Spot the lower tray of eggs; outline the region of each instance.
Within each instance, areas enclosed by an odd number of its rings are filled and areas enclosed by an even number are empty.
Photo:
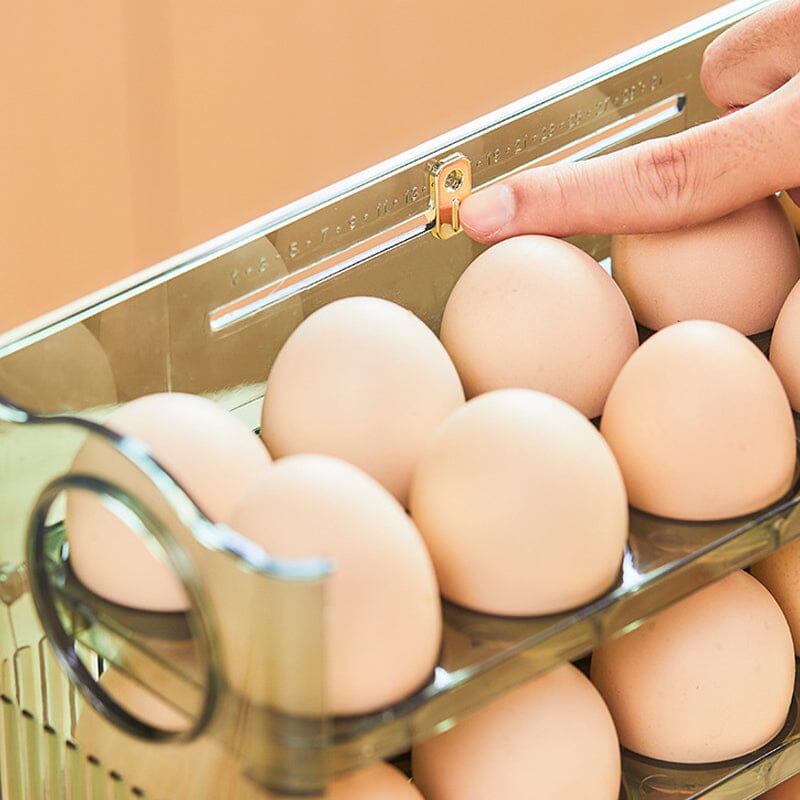
[[[432,673],[443,661],[441,596],[446,599],[445,626],[462,613],[497,629],[559,614],[578,630],[582,609],[602,609],[607,623],[572,649],[564,644],[544,675],[482,692],[481,701],[500,695],[450,729],[413,746],[414,784],[371,797],[483,800],[488,797],[617,798],[622,784],[629,798],[753,797],[765,784],[746,768],[779,756],[794,738],[795,642],[800,642],[800,545],[788,545],[745,573],[737,570],[776,546],[756,543],[661,598],[658,615],[654,606],[612,624],[603,597],[630,601],[639,587],[626,582],[631,514],[638,518],[640,547],[649,530],[706,531],[747,532],[766,508],[794,507],[798,442],[791,408],[800,409],[800,253],[794,231],[774,197],[705,226],[667,234],[617,237],[612,246],[613,279],[598,263],[566,242],[530,235],[498,244],[479,256],[459,280],[445,309],[440,340],[408,311],[380,298],[347,298],[318,310],[297,327],[278,356],[267,381],[259,443],[251,431],[204,399],[183,395],[154,395],[131,402],[107,419],[108,427],[144,442],[213,520],[229,525],[280,558],[329,557],[337,566],[329,581],[325,621],[326,693],[329,711],[340,718],[380,716],[385,708],[421,708]],[[71,567],[85,588],[114,603],[146,612],[181,613],[188,605],[179,581],[96,498],[69,500],[65,520]],[[658,570],[677,572],[695,556],[702,567],[708,542],[698,532],[696,554],[670,553],[670,542],[658,542],[663,563],[651,559],[648,585],[657,599]],[[606,639],[594,652],[588,678],[566,661]],[[769,361],[749,338],[775,326]],[[746,772],[751,781],[736,794],[712,794]],[[76,458],[76,469],[94,469],[89,444]],[[473,671],[485,677],[492,659],[502,660],[503,644]],[[656,331],[641,343],[634,319]],[[534,653],[534,640],[519,638]]]

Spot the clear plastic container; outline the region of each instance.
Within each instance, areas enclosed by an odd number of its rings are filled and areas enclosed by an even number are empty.
[[[707,120],[717,114],[699,88],[698,69],[703,48],[719,30],[763,3],[739,2],[370,171],[163,264],[97,297],[0,338],[0,393],[31,409],[0,403],[0,775],[3,796],[17,800],[150,797],[154,800],[208,800],[222,796],[321,796],[333,776],[406,751],[412,742],[446,729],[489,699],[563,661],[573,660],[707,583],[757,560],[800,534],[800,484],[781,502],[753,517],[706,524],[677,523],[632,511],[629,544],[617,584],[601,598],[578,610],[545,618],[507,619],[482,615],[445,603],[443,648],[438,665],[425,686],[401,703],[371,715],[334,718],[324,708],[322,627],[327,563],[278,561],[232,531],[209,521],[185,492],[133,441],[115,436],[96,423],[120,402],[154,391],[187,390],[209,397],[256,428],[266,369],[290,330],[320,305],[349,294],[374,294],[400,302],[437,330],[444,303],[456,279],[481,248],[461,235],[442,241],[431,236],[433,213],[428,180],[431,162],[458,150],[471,161],[475,188],[532,163],[587,156]],[[192,602],[186,615],[137,612],[103,601],[82,587],[70,570],[63,526],[65,497],[71,492],[94,492],[172,565]],[[627,798],[750,798],[800,769],[795,706],[779,741],[736,763],[690,768],[624,756]],[[74,456],[88,440],[103,452],[103,468],[80,474],[69,472]],[[576,241],[598,259],[607,256],[608,239],[593,236]]]

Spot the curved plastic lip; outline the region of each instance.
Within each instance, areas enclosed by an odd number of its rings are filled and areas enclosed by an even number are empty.
[[[243,570],[287,581],[321,581],[333,571],[332,561],[324,558],[302,559],[286,559],[272,556],[264,548],[225,525],[211,521],[181,485],[150,453],[148,449],[136,439],[118,434],[99,423],[74,416],[58,414],[50,415],[38,414],[20,406],[5,396],[0,395],[0,422],[26,425],[50,425],[61,424],[79,428],[103,439],[143,473],[154,484],[178,519],[206,549],[223,553],[236,559]]]

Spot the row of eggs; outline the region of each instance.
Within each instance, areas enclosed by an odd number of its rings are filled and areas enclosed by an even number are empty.
[[[788,294],[800,276],[797,242],[773,197],[712,225],[739,232],[715,276],[714,296],[730,295],[727,309],[704,315],[726,322],[674,322],[701,314],[674,305],[674,286],[687,286],[690,299],[710,269],[675,242],[653,249],[650,237],[617,237],[613,248],[614,271],[641,323],[665,328],[639,348],[634,319],[621,291],[595,261],[572,245],[543,237],[523,237],[496,245],[477,259],[459,280],[445,310],[440,341],[409,311],[377,298],[349,298],[320,309],[296,329],[277,358],[267,383],[261,432],[269,451],[238,421],[200,398],[177,394],[143,397],[121,408],[108,421],[110,428],[143,440],[214,520],[225,522],[280,557],[333,556],[337,566],[328,594],[328,699],[334,713],[361,713],[388,705],[413,692],[427,679],[438,656],[441,633],[439,592],[461,605],[495,614],[534,615],[566,610],[600,595],[616,580],[627,533],[627,504],[677,519],[714,519],[749,513],[775,501],[789,489],[795,468],[795,434],[785,390],[767,361],[743,334],[769,328],[786,300],[773,340],[773,363],[797,346],[791,319],[800,319],[800,289]],[[91,590],[123,605],[159,610],[185,608],[186,598],[176,578],[98,509],[87,497],[69,502],[67,526],[73,570]],[[668,303],[643,277],[651,271],[635,264],[637,247],[648,265],[655,252],[678,252],[682,277],[667,264]],[[737,290],[729,262],[748,280]],[[784,379],[795,406],[789,358]],[[653,298],[660,319],[640,307]],[[603,412],[600,434],[588,420]],[[743,307],[755,309],[750,321],[738,318]],[[691,228],[683,238],[711,235]],[[765,259],[768,244],[778,254]]]
[[[621,777],[620,744],[652,758],[693,763],[725,760],[747,754],[772,740],[785,725],[791,701],[795,664],[789,628],[774,599],[752,576],[739,571],[691,595],[624,636],[604,644],[592,654],[591,679],[568,663],[505,693],[446,732],[414,745],[412,756],[413,783],[395,769],[381,763],[331,782],[327,796],[334,800],[479,800],[491,797],[538,797],[556,800],[618,800]],[[150,749],[115,729],[88,707],[79,719],[77,735],[83,747],[107,764],[125,763],[144,787],[155,786],[154,797],[192,797],[216,785],[237,800],[269,799],[273,794],[249,781],[241,772],[241,764],[212,739]],[[101,676],[101,685],[118,699],[163,727],[181,729],[182,717],[113,667]],[[790,783],[776,791],[774,798],[792,798]]]

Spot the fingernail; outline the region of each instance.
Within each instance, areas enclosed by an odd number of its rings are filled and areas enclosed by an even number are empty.
[[[482,237],[488,237],[502,230],[513,218],[515,211],[514,197],[512,192],[504,183],[481,190],[464,201],[461,211],[461,224],[470,232]]]

